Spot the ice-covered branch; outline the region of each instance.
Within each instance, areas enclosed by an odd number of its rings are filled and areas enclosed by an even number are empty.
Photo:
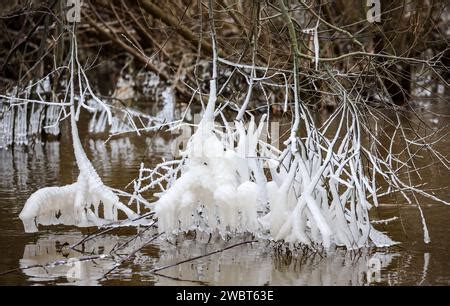
[[[79,64],[75,53],[76,46],[74,37],[71,47],[70,76],[67,90],[70,101],[70,121],[72,140],[76,162],[80,172],[77,181],[73,184],[61,187],[49,187],[40,189],[31,195],[19,216],[22,221],[27,232],[33,232],[38,230],[38,224],[45,225],[57,224],[74,225],[82,227],[87,226],[98,226],[118,220],[119,216],[118,212],[121,211],[130,219],[136,218],[137,214],[121,202],[116,194],[103,183],[86,155],[81,143],[79,136],[76,118],[75,97],[77,94],[75,91],[75,78],[85,78],[85,75],[80,75],[75,68],[75,64]],[[78,99],[78,103],[82,103],[82,99]],[[84,94],[79,92],[78,97]]]

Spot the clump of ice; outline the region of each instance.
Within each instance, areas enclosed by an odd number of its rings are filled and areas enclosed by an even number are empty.
[[[344,246],[348,249],[358,249],[372,242],[379,247],[389,246],[396,243],[373,227],[369,219],[370,204],[367,200],[371,195],[376,206],[376,185],[365,173],[363,166],[360,125],[354,104],[343,94],[344,102],[327,121],[322,128],[316,127],[308,110],[295,100],[295,119],[290,136],[282,152],[259,140],[266,117],[261,118],[259,127],[252,116],[248,126],[244,126],[243,115],[231,126],[227,123],[220,109],[214,109],[217,98],[217,55],[214,53],[213,70],[207,107],[197,130],[190,139],[181,159],[177,161],[165,161],[153,170],[141,167],[138,181],[134,181],[135,192],[130,198],[129,205],[136,199],[140,213],[139,202],[148,208],[152,206],[140,194],[156,186],[162,189],[154,208],[160,233],[171,234],[193,230],[210,233],[218,231],[221,236],[247,232],[291,245],[301,244],[314,247],[321,244],[326,250],[333,245]],[[71,92],[70,115],[74,152],[80,173],[76,182],[68,186],[43,188],[34,193],[27,201],[20,215],[27,232],[37,231],[38,225],[61,224],[81,226],[97,226],[118,220],[120,210],[131,220],[138,215],[121,202],[116,194],[102,182],[86,155],[79,139],[76,121],[82,106],[95,113],[100,112],[99,117],[94,116],[90,123],[89,131],[103,131],[108,123],[113,131],[133,129],[140,133],[132,117],[147,121],[145,128],[155,126],[156,119],[131,109],[120,110],[113,116],[109,107],[97,98],[91,91],[86,79],[86,86],[93,100],[88,102],[91,106],[85,104],[84,97],[80,95],[77,113],[74,104],[74,80],[72,76],[70,87]],[[164,106],[163,116],[166,121],[173,119],[174,93],[170,87],[163,92]],[[46,112],[52,112],[47,118],[59,120],[61,108],[49,106]],[[215,122],[215,116],[218,112],[222,115],[225,127],[225,132]],[[334,121],[338,126],[333,138],[328,137],[327,130]],[[301,120],[306,130],[306,137],[297,136]],[[319,47],[315,38],[315,64],[318,64]],[[150,180],[150,184],[142,186],[144,180]],[[309,32],[317,37],[317,25],[315,32]],[[266,163],[269,167],[268,171],[263,167]]]
[[[358,249],[372,243],[379,247],[391,246],[397,243],[371,226],[368,213],[372,205],[367,200],[369,191],[367,178],[363,173],[358,144],[351,150],[351,143],[359,140],[350,132],[341,141],[338,149],[332,147],[338,138],[339,130],[334,138],[321,144],[319,130],[311,131],[306,139],[294,138],[300,150],[294,151],[289,143],[283,151],[272,148],[259,139],[263,122],[257,128],[253,118],[247,127],[241,122],[236,122],[234,127],[227,126],[226,132],[221,132],[213,122],[204,119],[190,140],[181,160],[181,173],[174,182],[169,181],[155,205],[159,231],[170,235],[181,231],[198,230],[211,233],[216,230],[221,234],[247,232],[291,245],[323,246],[326,250],[333,246],[344,246],[348,249]],[[270,173],[264,172],[263,161],[267,161]],[[350,122],[349,128],[355,128],[355,122]],[[343,110],[342,119],[347,116]]]
[[[236,136],[237,148],[233,147],[234,138],[230,138],[230,142],[225,142],[219,131],[214,128],[214,123],[206,120],[201,122],[196,133],[192,136],[185,152],[183,152],[184,163],[182,172],[178,179],[164,192],[156,203],[155,210],[158,221],[159,232],[173,233],[195,229],[210,232],[217,230],[222,236],[228,233],[245,232],[257,233],[260,227],[257,214],[258,200],[257,202],[258,187],[253,167],[246,155],[255,154],[259,131],[253,122],[248,130],[241,128]]]

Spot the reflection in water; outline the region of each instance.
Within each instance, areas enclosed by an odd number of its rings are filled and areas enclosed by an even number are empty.
[[[113,138],[106,142],[102,139],[89,139],[88,145],[90,154],[91,154],[97,170],[106,172],[116,170],[114,167],[119,166],[130,169],[139,163],[139,156],[142,152],[151,154],[157,157],[163,157],[167,159],[171,158],[171,146],[175,139],[166,139],[158,135],[144,138],[145,144],[146,145],[133,143],[130,137]],[[133,170],[138,170],[138,167]]]
[[[0,182],[0,186],[4,189],[10,188],[13,186],[14,182],[13,173],[14,173],[13,162],[12,154],[12,150],[0,150],[0,173],[2,173]]]
[[[80,257],[80,253],[70,249],[69,246],[74,244],[80,240],[80,233],[60,235],[45,235],[38,239],[37,243],[32,243],[25,246],[23,257],[20,261],[20,266],[23,272],[28,276],[30,281],[35,282],[43,282],[56,281],[59,283],[68,283],[74,285],[99,285],[98,281],[103,275],[103,274],[114,266],[114,261],[110,259],[101,259],[93,261],[78,261],[74,259]],[[100,240],[87,242],[85,247],[84,252],[92,255],[108,254],[118,241],[116,237],[112,236]],[[50,263],[65,259],[69,259],[68,264],[45,267],[25,268],[34,265],[46,265]]]
[[[107,172],[113,170],[113,165],[122,165],[129,168],[136,163],[136,148],[131,142],[129,137],[125,137],[123,138],[113,139],[106,142],[101,139],[89,139],[89,146],[90,152],[96,162],[95,167],[100,171]]]
[[[138,273],[140,281],[164,285],[196,284],[233,285],[363,285],[374,283],[388,282],[389,273],[384,273],[398,253],[372,252],[365,250],[358,254],[340,251],[322,257],[317,254],[297,254],[293,256],[273,252],[273,248],[264,242],[241,246],[198,260],[185,263],[160,271],[161,275],[156,277],[149,272],[152,268],[165,266],[240,242],[235,238],[227,242],[220,240],[209,243],[187,239],[178,242],[176,246],[164,240],[145,248],[127,265],[121,266],[105,279],[104,274],[115,266],[115,261],[109,258],[79,262],[73,259],[81,256],[79,252],[72,250],[67,246],[74,244],[80,240],[80,233],[69,233],[62,235],[43,235],[37,242],[26,245],[20,265],[30,282],[45,283],[53,281],[59,284],[96,285],[108,282],[122,281],[131,281]],[[107,236],[94,240],[88,241],[83,250],[88,255],[110,254],[112,249],[127,240],[116,236]],[[26,268],[32,265],[43,265],[63,259],[68,260],[69,264],[46,267]],[[142,243],[148,238],[143,238],[137,244]],[[397,284],[391,280],[390,285]],[[115,260],[120,261],[118,256]]]
[[[32,147],[19,146],[12,149],[4,150],[0,150],[0,189],[17,189],[27,191],[30,189],[30,184],[40,186],[45,186],[45,179],[53,180],[59,175],[60,153],[60,142],[56,141],[51,141],[44,143],[37,143]],[[32,178],[32,182],[28,181]]]
[[[357,254],[343,251],[337,251],[324,256],[317,254],[280,254],[274,251],[273,247],[266,242],[259,242],[249,245],[239,246],[203,259],[183,264],[161,271],[166,277],[159,277],[158,285],[179,285],[181,280],[198,280],[207,284],[218,285],[362,285],[371,283],[381,282],[385,276],[382,271],[387,268],[395,257],[400,255],[396,253],[372,252],[366,249]],[[163,243],[160,247],[161,251],[157,266],[164,266],[207,253],[238,242],[238,238],[226,242],[219,240],[209,244],[191,240],[180,241],[176,246]]]
[[[424,264],[423,269],[422,278],[419,284],[420,285],[424,283],[426,279],[428,270],[429,263],[430,257],[430,253],[424,253]]]

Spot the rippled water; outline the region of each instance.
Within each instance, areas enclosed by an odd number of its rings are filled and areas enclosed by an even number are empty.
[[[136,285],[189,285],[198,284],[221,285],[348,285],[411,285],[450,284],[450,207],[425,200],[421,201],[429,228],[432,241],[429,245],[424,244],[419,214],[414,206],[399,202],[383,203],[374,213],[379,219],[400,216],[399,220],[379,227],[396,240],[402,242],[400,246],[387,249],[370,249],[351,253],[340,250],[326,255],[279,253],[272,245],[262,242],[243,245],[206,257],[163,270],[156,274],[150,272],[153,268],[168,265],[240,242],[251,237],[237,237],[227,241],[206,237],[180,237],[173,241],[158,240],[145,246],[130,259],[104,277],[105,273],[114,267],[113,259],[105,258],[92,261],[76,262],[50,267],[27,267],[86,255],[109,254],[110,250],[136,234],[136,229],[119,229],[86,243],[83,250],[72,250],[66,247],[79,241],[84,235],[93,230],[61,226],[48,227],[38,233],[25,234],[18,215],[30,194],[41,187],[67,184],[75,181],[78,173],[72,152],[69,130],[64,126],[59,140],[51,140],[27,148],[19,147],[5,151],[0,149],[0,272],[18,268],[16,271],[0,276],[0,284],[72,284],[95,285],[125,284]],[[171,139],[157,134],[150,137],[123,137],[104,142],[104,137],[90,139],[82,135],[85,149],[106,185],[122,189],[136,176],[141,162],[149,166],[154,165],[163,157],[170,158]],[[438,167],[424,169],[423,174],[430,188],[447,188],[450,181],[449,171]],[[445,138],[439,148],[444,155],[449,153],[449,140]],[[150,231],[133,243],[143,244],[154,232]],[[440,196],[449,200],[449,190],[442,189],[435,192]],[[434,117],[429,117],[430,124],[436,124]]]

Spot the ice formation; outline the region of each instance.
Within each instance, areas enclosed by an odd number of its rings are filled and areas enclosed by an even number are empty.
[[[377,206],[376,175],[385,175],[374,158],[361,144],[361,128],[356,105],[343,89],[339,94],[343,101],[321,128],[317,127],[307,108],[300,103],[295,76],[293,88],[286,85],[286,98],[290,89],[294,91],[294,109],[295,116],[290,135],[281,152],[260,139],[265,121],[264,115],[257,124],[253,116],[246,126],[244,120],[247,103],[242,107],[234,124],[229,124],[220,109],[215,108],[217,97],[217,53],[213,54],[213,70],[208,101],[203,117],[180,160],[164,161],[154,169],[146,169],[141,165],[138,179],[133,182],[135,192],[130,197],[129,204],[136,200],[139,215],[141,205],[154,210],[159,232],[169,235],[194,229],[209,233],[217,232],[223,237],[229,234],[248,233],[293,246],[301,244],[312,247],[323,246],[326,250],[333,246],[344,246],[348,249],[358,249],[372,243],[379,247],[391,246],[396,243],[373,227],[369,219],[370,197]],[[165,122],[173,120],[174,92],[169,86],[163,93],[164,107],[161,118],[155,118],[131,109],[114,108],[114,112],[94,95],[76,56],[71,61],[70,96],[70,115],[74,152],[80,173],[76,182],[67,186],[42,188],[30,197],[20,215],[27,232],[37,231],[37,225],[62,224],[84,226],[99,226],[119,219],[118,212],[122,210],[129,219],[137,218],[137,214],[120,202],[118,196],[103,184],[82,148],[76,123],[81,106],[94,113],[89,125],[89,132],[103,132],[110,125],[110,134],[162,127]],[[46,124],[57,123],[63,110],[60,105],[49,105],[47,109]],[[80,94],[76,111],[74,99],[74,60],[78,65],[78,73]],[[158,200],[152,205],[145,200],[141,193],[159,187]],[[313,35],[316,69],[319,61],[319,49],[316,27],[305,32]],[[363,161],[367,158],[373,169],[372,178],[366,173]],[[220,113],[225,130],[215,121]],[[143,125],[138,128],[133,119],[137,119]],[[84,92],[89,92],[90,100],[84,99]],[[307,135],[300,137],[301,128]],[[365,152],[370,157],[362,159]],[[4,124],[3,131],[10,127]],[[82,79],[86,88],[83,92]],[[159,83],[153,80],[150,85]]]
[[[318,29],[319,23],[317,23],[317,25],[315,27],[306,29],[303,30],[303,33],[308,34],[313,36],[314,57],[313,63],[314,62],[315,64],[315,69],[318,70],[319,58],[319,48],[320,48],[319,44],[318,33]]]
[[[168,185],[161,195],[154,208],[158,222],[158,230],[167,234],[196,229],[212,233],[216,230],[223,236],[229,233],[244,232],[259,233],[258,210],[258,183],[262,184],[258,163],[251,162],[249,156],[256,157],[256,152],[259,134],[262,129],[257,129],[253,120],[247,130],[243,126],[241,121],[236,122],[236,130],[229,128],[223,133],[215,127],[214,118],[217,95],[217,54],[214,50],[213,70],[208,101],[201,121],[197,130],[191,138],[183,155],[181,163],[175,165],[176,169],[181,169],[178,177],[173,176],[168,179]],[[233,146],[237,141],[237,147]]]
[[[49,187],[40,189],[30,196],[19,216],[23,223],[26,232],[34,232],[38,230],[38,224],[45,225],[57,224],[74,225],[82,227],[89,226],[98,226],[119,220],[119,211],[124,213],[128,219],[135,219],[138,215],[125,205],[121,203],[117,195],[109,188],[105,186],[87,157],[81,143],[78,132],[77,121],[81,107],[93,110],[90,106],[85,104],[83,84],[92,98],[107,112],[108,124],[113,120],[110,110],[106,104],[96,97],[92,91],[86,76],[78,60],[76,48],[76,40],[74,36],[71,47],[70,76],[67,86],[67,96],[70,100],[70,119],[72,139],[76,162],[80,172],[76,182],[62,187]],[[59,120],[60,105],[51,105],[47,110],[53,113],[48,118]],[[78,76],[79,96],[75,92],[75,76]],[[75,106],[75,98],[78,98],[77,110]],[[51,128],[55,128],[59,125],[55,125]]]
[[[240,232],[258,232],[260,227],[257,217],[258,203],[257,199],[258,189],[256,178],[259,174],[248,156],[255,156],[258,136],[260,132],[252,121],[247,131],[241,126],[237,138],[238,144],[236,150],[231,146],[235,140],[231,138],[228,144],[218,137],[219,131],[215,129],[213,122],[203,120],[196,132],[192,137],[185,152],[183,153],[184,163],[181,175],[161,196],[154,207],[158,221],[159,231],[168,233],[196,229],[212,232],[218,229],[220,234]]]
[[[292,153],[290,146],[283,152],[256,149],[262,124],[256,129],[253,119],[246,130],[241,122],[236,122],[236,137],[231,133],[221,135],[211,126],[203,126],[206,122],[201,123],[197,131],[192,137],[184,154],[181,174],[162,194],[155,207],[160,232],[171,233],[196,229],[212,233],[216,228],[222,236],[227,233],[246,232],[267,236],[276,241],[283,241],[289,244],[322,245],[327,248],[333,245],[344,246],[348,249],[357,249],[367,245],[371,240],[378,248],[395,244],[390,238],[375,229],[369,221],[368,212],[371,206],[367,200],[365,177],[362,173],[362,165],[354,152],[348,152],[354,156],[341,155],[342,160],[331,161],[331,156],[307,155],[306,151]],[[269,160],[270,180],[264,175],[262,160]],[[347,171],[351,171],[352,177],[347,181],[342,178]],[[339,149],[341,153],[348,144],[344,142]],[[236,140],[237,146],[232,146]]]
[[[371,181],[364,172],[361,158],[360,127],[357,118],[353,115],[356,110],[348,99],[326,123],[322,129],[315,127],[308,110],[300,105],[298,117],[304,119],[307,136],[301,139],[294,132],[285,144],[285,148],[282,152],[260,140],[264,116],[257,128],[253,117],[247,128],[242,121],[236,121],[234,128],[225,122],[226,129],[223,133],[214,123],[212,113],[214,109],[209,103],[197,130],[191,138],[180,162],[173,164],[173,171],[179,175],[160,176],[158,184],[166,178],[167,185],[163,188],[155,207],[159,231],[168,234],[191,230],[210,232],[218,231],[222,236],[228,233],[247,232],[291,245],[323,246],[326,250],[333,246],[344,246],[348,249],[358,249],[372,243],[379,247],[391,246],[396,243],[373,227],[369,219],[370,204],[368,198],[373,197],[376,204],[376,195]],[[338,126],[332,138],[325,137],[332,124]],[[270,175],[265,175],[263,161],[267,161]],[[210,99],[214,100],[214,89],[212,85]],[[156,186],[153,181],[149,186]]]
[[[111,118],[109,118],[108,111],[103,107],[97,103],[93,98],[87,101],[89,107],[89,111],[93,114],[89,121],[88,128],[89,133],[102,133],[109,132],[111,135],[143,130],[151,130],[156,129],[164,122],[160,118],[148,115],[130,107],[125,108],[123,107],[116,107],[111,114]]]
[[[73,143],[76,160],[80,173],[76,182],[72,184],[60,187],[49,187],[40,189],[31,195],[19,216],[24,224],[25,232],[34,232],[38,230],[38,225],[51,225],[55,224],[74,225],[81,227],[92,226],[100,226],[106,223],[118,220],[118,211],[124,212],[128,218],[132,219],[138,217],[135,213],[125,205],[121,203],[117,195],[104,185],[85,153],[79,138],[76,123],[74,116],[75,112],[73,106],[71,108],[71,124]]]
[[[0,148],[6,148],[13,143],[13,132],[14,124],[15,108],[8,103],[0,102],[0,108],[1,112],[0,114],[1,118],[0,123]]]
[[[30,137],[41,134],[43,128],[48,133],[55,135],[59,135],[59,122],[61,107],[57,105],[45,105],[47,102],[43,99],[41,95],[49,92],[50,84],[48,75],[46,78],[28,86],[25,90],[19,91],[18,87],[15,87],[4,95],[0,101],[0,148],[6,148],[11,145],[28,145]],[[34,100],[29,97],[34,93],[38,96],[39,100]]]
[[[270,213],[263,217],[265,223],[270,225],[271,236],[277,241],[281,240],[290,243],[300,243],[308,245],[323,245],[326,249],[332,245],[344,246],[348,249],[357,249],[367,245],[371,241],[377,246],[381,247],[396,244],[390,238],[373,228],[369,220],[369,211],[372,206],[367,199],[373,195],[373,190],[364,172],[361,157],[361,146],[358,132],[360,128],[356,118],[352,117],[353,106],[344,104],[327,123],[324,130],[311,129],[305,139],[295,138],[301,151],[292,151],[292,147],[287,147],[270,169],[273,180],[267,186],[269,195]],[[328,140],[324,135],[334,119],[339,120],[337,129],[333,138]],[[306,109],[302,109],[304,119],[310,117]],[[340,139],[340,130],[345,130],[345,135]],[[348,125],[343,126],[346,119]]]
[[[248,103],[244,102],[232,127],[219,110],[214,109],[217,98],[217,56],[213,41],[213,69],[208,102],[198,129],[190,139],[180,161],[164,162],[153,170],[141,168],[139,180],[135,181],[135,197],[147,190],[159,186],[161,190],[154,208],[160,233],[170,234],[192,230],[198,230],[211,233],[217,231],[223,236],[229,233],[250,233],[290,245],[323,246],[326,250],[333,246],[344,246],[348,249],[357,249],[367,245],[371,242],[380,247],[394,245],[394,241],[373,227],[369,219],[370,204],[367,198],[372,197],[376,205],[375,182],[368,178],[362,163],[361,129],[355,106],[344,90],[343,103],[321,128],[317,128],[308,109],[299,102],[296,80],[294,78],[294,106],[295,117],[289,139],[285,143],[285,148],[281,151],[260,140],[261,131],[265,118],[261,119],[258,128],[253,117],[246,128],[243,118]],[[316,27],[306,32],[314,36],[315,62],[317,69],[319,52]],[[215,123],[216,114],[221,114],[226,132],[221,131]],[[300,125],[306,130],[306,137],[299,137]],[[332,137],[328,136],[332,125],[336,129]],[[142,172],[150,173],[143,177]],[[143,186],[146,180],[151,182]]]
[[[18,105],[17,107],[17,111],[15,123],[14,143],[18,145],[26,145],[28,144],[27,131],[27,104],[22,104],[24,105]]]
[[[32,103],[30,119],[29,123],[28,136],[37,135],[41,133],[43,120],[44,119],[43,112],[44,107],[43,105]]]
[[[51,106],[47,106],[45,120],[45,124],[44,128],[46,133],[57,136],[60,132],[59,124],[61,109],[61,107],[56,105],[49,105]]]

